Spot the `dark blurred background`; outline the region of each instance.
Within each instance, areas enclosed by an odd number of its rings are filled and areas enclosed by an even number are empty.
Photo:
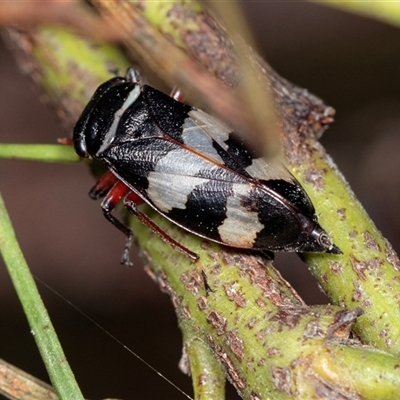
[[[103,218],[99,205],[88,198],[87,192],[94,181],[85,165],[48,165],[41,163],[0,160],[0,187],[26,258],[34,274],[68,301],[37,282],[67,356],[86,397],[95,398],[151,399],[161,395],[163,399],[185,398],[68,304],[72,303],[186,391],[192,393],[190,380],[176,368],[181,352],[181,339],[174,312],[169,300],[143,271],[141,261],[137,260],[133,269],[127,269],[118,264],[125,239]],[[245,2],[246,12],[259,44],[259,51],[282,76],[318,95],[337,110],[336,121],[324,135],[322,141],[378,227],[392,243],[395,249],[399,249],[400,152],[400,88],[398,75],[400,70],[400,30],[376,21],[313,4],[259,1]],[[51,110],[42,104],[28,77],[21,75],[9,51],[0,41],[0,141],[20,143],[54,143],[57,138],[71,135],[61,129]],[[47,376],[8,275],[0,259],[0,357],[44,380]],[[327,301],[306,268],[295,255],[278,255],[277,264],[284,276],[310,305]],[[233,391],[229,391],[227,399],[237,398]]]

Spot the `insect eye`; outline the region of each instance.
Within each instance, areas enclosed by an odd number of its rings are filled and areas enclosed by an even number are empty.
[[[74,137],[73,143],[75,151],[78,155],[79,157],[86,158],[89,156],[87,150],[85,141],[84,137],[80,136],[75,138]]]

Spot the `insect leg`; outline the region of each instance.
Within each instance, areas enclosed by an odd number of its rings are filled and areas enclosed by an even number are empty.
[[[108,193],[102,202],[101,205],[105,218],[113,224],[117,228],[126,235],[127,239],[121,260],[121,264],[123,264],[130,267],[132,264],[129,259],[129,253],[131,246],[133,238],[133,234],[132,230],[116,218],[111,213],[119,202],[128,194],[130,190],[125,184],[120,181],[117,181]]]
[[[161,238],[163,241],[187,257],[193,262],[195,262],[200,258],[197,254],[189,250],[185,247],[180,244],[172,238],[165,232],[154,223],[151,219],[141,212],[136,207],[137,203],[133,200],[131,200],[131,194],[130,194],[124,199],[124,204],[129,211],[145,225]]]
[[[175,86],[172,91],[171,90],[170,97],[171,97],[175,100],[180,102],[184,102],[184,97],[180,89],[176,86]]]
[[[72,138],[62,137],[64,138],[59,138],[57,139],[57,143],[60,144],[64,145],[73,146],[73,142]]]
[[[134,83],[140,83],[140,75],[138,71],[135,68],[131,67],[127,69],[126,75],[126,79],[131,82]]]
[[[110,171],[108,171],[103,174],[89,192],[89,195],[92,199],[97,200],[103,197],[108,193],[118,180],[118,178]]]

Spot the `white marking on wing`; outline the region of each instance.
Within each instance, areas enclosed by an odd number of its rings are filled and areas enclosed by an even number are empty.
[[[182,138],[184,143],[188,146],[193,148],[202,153],[207,155],[217,161],[223,164],[223,161],[216,150],[213,146],[213,139],[209,136],[208,131],[209,125],[199,125],[197,121],[196,121],[191,118],[186,118],[183,127]]]
[[[253,178],[266,180],[273,179],[283,179],[292,183],[294,180],[293,176],[290,173],[282,164],[278,163],[269,163],[263,158],[258,158],[253,160],[252,164],[247,167],[246,170]]]
[[[233,184],[233,196],[229,196],[227,200],[227,216],[222,225],[217,229],[223,242],[234,247],[251,248],[258,234],[264,227],[260,222],[258,218],[258,213],[250,211],[241,204],[241,198],[249,196],[249,186],[241,184]]]
[[[155,172],[151,172],[148,176],[149,185],[147,191],[147,196],[160,211],[168,213],[172,208],[185,209],[188,197],[193,190],[198,186],[208,182],[208,179],[195,177],[187,177],[180,175],[165,175],[165,173]]]
[[[187,114],[197,123],[199,130],[200,128],[215,141],[226,151],[228,147],[226,143],[232,133],[230,128],[217,119],[200,110],[192,110]],[[253,160],[252,164],[245,169],[253,178],[266,180],[273,179],[283,179],[290,182],[295,182],[293,177],[283,164],[277,163],[269,163],[266,159],[261,157]]]
[[[186,204],[188,195],[199,185],[206,183],[210,179],[194,176],[199,174],[200,171],[211,170],[216,167],[212,163],[199,157],[191,152],[180,149],[176,149],[171,151],[161,158],[155,166],[154,171],[150,172],[148,176],[149,185],[147,191],[147,195],[156,206],[162,211],[167,212],[174,208],[184,209]]]
[[[225,142],[229,139],[229,136],[232,131],[229,127],[219,120],[206,113],[201,110],[193,109],[188,114],[202,130],[219,144],[223,148],[226,150],[228,147]]]
[[[196,153],[180,148],[178,148],[170,151],[158,161],[154,168],[154,171],[167,174],[175,174],[181,176],[197,176],[201,171],[217,169],[219,168],[211,161],[206,158],[199,157]]]

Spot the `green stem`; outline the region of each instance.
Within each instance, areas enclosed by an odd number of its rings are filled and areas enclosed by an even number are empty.
[[[72,371],[69,366],[47,312],[24,257],[19,246],[10,220],[7,213],[4,203],[0,195],[0,250],[14,286],[21,302],[29,323],[30,328],[40,352],[50,377],[52,383],[60,399],[71,399],[78,400],[83,398]]]
[[[16,159],[45,162],[76,162],[80,160],[71,146],[52,144],[8,144],[0,143],[0,158],[12,159]]]
[[[180,322],[180,326],[183,336],[185,349],[180,366],[184,373],[188,373],[192,378],[194,393],[195,400],[225,400],[225,383],[226,379],[224,370],[222,366],[215,357],[206,339],[199,334],[190,322],[181,318]]]

